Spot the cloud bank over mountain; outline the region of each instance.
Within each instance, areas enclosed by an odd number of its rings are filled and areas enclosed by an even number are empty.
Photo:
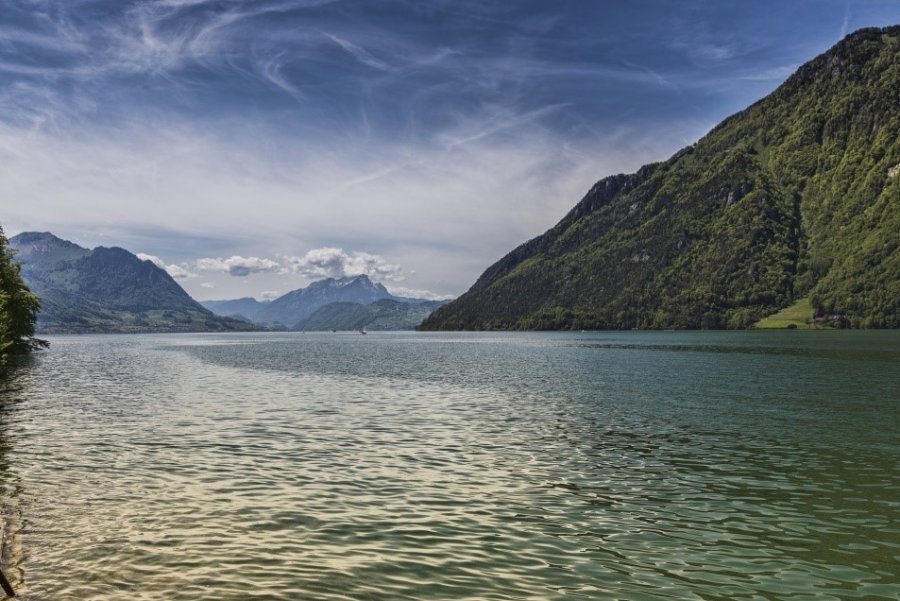
[[[379,256],[362,252],[347,253],[341,248],[324,247],[314,249],[299,257],[285,257],[284,261],[290,271],[312,279],[326,277],[340,278],[361,275],[367,275],[379,281],[398,281],[406,278],[402,268],[398,265],[389,263]]]

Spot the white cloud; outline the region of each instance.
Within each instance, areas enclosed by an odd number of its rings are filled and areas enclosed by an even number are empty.
[[[205,289],[211,289],[215,288],[215,284],[214,284],[210,282],[201,282],[200,286]]]
[[[301,257],[283,257],[286,268],[289,272],[311,278],[332,277],[336,278],[360,275],[366,275],[372,277],[378,281],[387,280],[398,281],[404,279],[405,275],[402,268],[396,264],[389,263],[380,256],[362,252],[347,253],[340,248],[328,247],[324,247],[311,250]]]
[[[201,258],[196,261],[197,268],[202,271],[214,271],[223,272],[235,277],[244,277],[256,273],[272,272],[278,270],[281,266],[276,262],[270,259],[255,257],[243,257],[235,255],[229,258]]]
[[[452,295],[445,295],[432,292],[428,290],[402,287],[394,286],[387,288],[391,294],[402,297],[423,299],[430,300],[448,300],[455,297]]]
[[[261,293],[261,297],[266,300],[271,300],[277,298],[281,295],[278,290],[268,290]]]
[[[140,260],[145,261],[149,261],[158,267],[165,269],[165,265],[164,261],[160,258],[156,256],[143,253],[136,253],[136,255]]]
[[[166,271],[176,280],[181,279],[185,279],[195,277],[197,275],[193,273],[181,266],[176,264],[170,264],[165,267]]]
[[[142,260],[151,262],[158,267],[168,272],[171,277],[177,280],[195,277],[196,275],[181,265],[175,264],[166,264],[160,257],[143,253],[137,253],[136,256]]]

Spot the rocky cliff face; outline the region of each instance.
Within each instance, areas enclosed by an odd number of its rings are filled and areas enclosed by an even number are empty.
[[[721,123],[704,138],[662,163],[646,166],[634,174],[605,177],[554,228],[517,248],[487,270],[464,296],[434,312],[423,324],[423,329],[692,328],[742,328],[786,306],[808,300],[817,315],[839,315],[842,323],[860,327],[899,327],[900,318],[900,178],[889,175],[900,160],[900,27],[857,31],[824,54],[804,65],[771,95]]]

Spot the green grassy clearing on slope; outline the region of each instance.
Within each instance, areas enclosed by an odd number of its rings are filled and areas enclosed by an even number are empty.
[[[809,298],[806,297],[785,308],[778,312],[760,320],[753,325],[754,328],[765,329],[780,329],[787,328],[792,324],[798,329],[810,329],[816,327],[812,321],[814,310]]]

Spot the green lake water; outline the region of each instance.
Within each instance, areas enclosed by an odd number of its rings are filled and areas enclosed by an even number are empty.
[[[23,600],[109,600],[776,599],[898,599],[900,588],[900,332],[783,332],[472,333],[268,334],[53,337],[51,350],[23,363],[0,388],[0,502],[6,525],[4,563]]]

